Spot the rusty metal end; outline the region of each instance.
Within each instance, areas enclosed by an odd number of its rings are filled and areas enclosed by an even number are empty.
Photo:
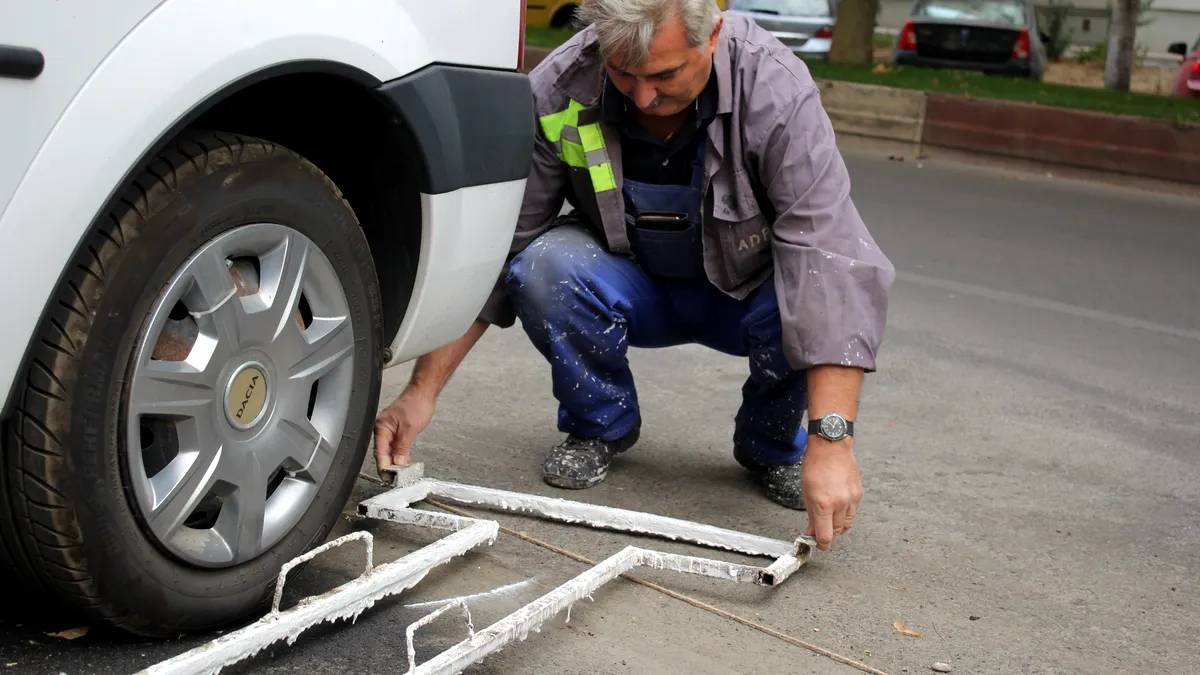
[[[186,360],[190,353],[199,335],[199,328],[191,316],[181,320],[167,320],[155,344],[152,358],[158,361],[177,362]]]
[[[256,294],[260,291],[261,281],[253,264],[243,260],[236,260],[228,267],[234,282],[239,297],[244,297]],[[301,329],[307,328],[302,312],[298,308],[295,314],[297,323]]]

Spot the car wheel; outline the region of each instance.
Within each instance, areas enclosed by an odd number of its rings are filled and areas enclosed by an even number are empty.
[[[558,30],[570,30],[574,28],[578,9],[578,5],[566,5],[557,11],[550,21],[550,28]]]
[[[361,465],[379,397],[382,329],[379,292],[369,247],[354,213],[328,178],[303,157],[266,141],[223,134],[205,134],[177,142],[151,162],[82,247],[67,271],[37,333],[28,370],[4,432],[4,460],[0,473],[0,542],[22,580],[87,617],[134,633],[155,637],[218,627],[264,609],[282,564],[323,541],[339,517]]]

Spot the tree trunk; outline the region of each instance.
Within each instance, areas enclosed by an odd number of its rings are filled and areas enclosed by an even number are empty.
[[[1129,91],[1132,75],[1139,4],[1138,0],[1114,0],[1110,25],[1104,81],[1106,88],[1122,91]]]
[[[828,58],[831,63],[849,65],[869,66],[873,64],[875,22],[880,0],[840,0],[833,40]]]

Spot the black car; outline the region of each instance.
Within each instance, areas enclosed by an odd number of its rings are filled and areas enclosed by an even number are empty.
[[[892,64],[978,71],[1041,79],[1046,69],[1047,59],[1045,44],[1037,28],[1037,18],[1033,0],[917,0],[893,47]]]

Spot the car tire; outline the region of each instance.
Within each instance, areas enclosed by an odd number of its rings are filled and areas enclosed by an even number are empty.
[[[380,294],[366,238],[353,212],[329,178],[297,153],[267,141],[228,134],[206,133],[179,139],[153,159],[84,242],[66,271],[33,340],[32,352],[3,431],[3,461],[0,465],[0,563],[7,563],[25,587],[90,621],[148,637],[164,637],[225,626],[266,609],[282,564],[325,540],[344,508],[364,458],[379,396],[382,363]],[[193,399],[158,395],[167,370],[198,378]],[[234,426],[234,416],[249,408],[260,426]],[[225,273],[234,278],[235,297],[224,292]],[[268,271],[279,274],[277,285],[268,288]],[[221,256],[224,267],[203,266]],[[168,291],[184,298],[172,305]]]

